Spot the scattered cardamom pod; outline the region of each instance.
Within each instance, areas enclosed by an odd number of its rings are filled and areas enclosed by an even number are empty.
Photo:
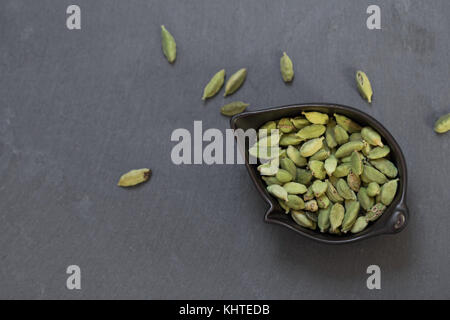
[[[372,102],[372,98],[373,92],[371,84],[366,74],[362,71],[357,71],[356,73],[356,77],[357,87],[362,97],[368,101],[370,103]]]
[[[226,116],[230,116],[230,117],[240,113],[244,112],[245,110],[249,105],[250,104],[239,101],[235,101],[237,102],[232,102],[223,106],[221,109],[221,114]]]
[[[219,92],[222,87],[224,83],[225,77],[225,69],[222,69],[214,75],[204,89],[204,94],[203,92],[202,100],[205,100],[214,96]]]
[[[291,82],[293,79],[294,75],[293,64],[291,60],[288,55],[284,51],[283,55],[280,60],[280,68],[282,76],[284,82]]]
[[[161,26],[161,30],[162,46],[163,52],[169,62],[169,63],[173,63],[176,59],[176,43],[173,36],[170,33],[165,27],[164,25]]]
[[[436,121],[434,129],[436,133],[444,133],[450,130],[450,113],[447,114],[442,116]]]
[[[121,176],[121,177],[118,183],[118,186],[123,187],[130,187],[135,186],[144,182],[148,181],[151,175],[151,170],[149,169],[144,168],[144,169],[133,170]]]
[[[232,75],[227,82],[225,86],[225,91],[224,96],[228,96],[232,94],[240,88],[245,80],[246,79],[247,71],[244,67]]]

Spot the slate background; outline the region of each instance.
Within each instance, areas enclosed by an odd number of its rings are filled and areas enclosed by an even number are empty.
[[[257,0],[226,1],[62,0],[1,0],[0,13],[0,298],[62,299],[113,298],[303,299],[314,298],[450,298],[449,167],[450,134],[438,136],[432,130],[435,119],[450,110],[449,70],[450,34],[450,2],[443,0],[429,1],[303,0],[281,1]],[[403,149],[409,168],[408,203],[411,215],[410,225],[403,233],[339,247],[317,244],[283,228],[262,222],[267,206],[251,183],[244,166],[173,165],[170,156],[172,131],[177,128],[193,129],[193,120],[202,120],[204,128],[228,129],[229,121],[217,111],[224,101],[221,95],[203,105],[200,99],[204,85],[217,70],[225,67],[229,74],[242,67],[248,67],[248,78],[243,88],[226,101],[243,100],[251,103],[250,111],[278,105],[307,102],[333,102],[354,106],[374,116],[390,130]],[[118,177],[129,169],[149,166],[155,172],[150,182],[131,191],[115,187]],[[164,60],[160,47],[160,24],[165,24],[178,41],[178,60],[172,67]],[[365,103],[356,92],[353,79],[354,71],[361,68],[369,74],[375,93],[373,106]],[[279,72],[279,58],[285,49],[295,63],[296,77],[292,86],[283,85]],[[66,7],[76,2],[82,9],[82,31],[70,31],[65,27]],[[82,291],[70,291],[65,288],[67,265],[78,264],[82,270]],[[366,289],[366,268],[373,263],[382,268],[382,291]],[[382,11],[382,30],[371,31],[366,28],[367,5],[379,4]]]

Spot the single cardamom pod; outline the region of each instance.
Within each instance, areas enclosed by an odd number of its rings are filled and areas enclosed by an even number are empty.
[[[219,92],[222,87],[224,83],[225,77],[225,69],[222,69],[214,75],[204,89],[202,100],[205,100],[214,96]]]
[[[306,118],[308,121],[314,124],[319,124],[326,125],[329,121],[329,117],[327,114],[313,111],[314,112],[302,112],[302,113]]]
[[[307,161],[306,158],[302,157],[299,150],[295,147],[291,145],[289,145],[287,149],[287,156],[294,162],[297,167],[303,167],[307,165]]]
[[[336,188],[338,192],[341,197],[347,200],[356,200],[356,196],[353,190],[351,189],[350,188],[345,180],[341,178],[342,179],[339,179],[337,183]]]
[[[358,176],[359,176],[362,174],[363,168],[363,159],[362,155],[358,152],[357,151],[353,151],[351,157],[351,164],[352,172]]]
[[[130,187],[135,186],[144,182],[148,181],[151,175],[151,170],[146,168],[143,169],[133,170],[121,176],[121,177],[118,183],[118,186],[123,187]]]
[[[358,233],[362,232],[367,226],[368,224],[367,219],[366,221],[365,217],[359,217],[356,221],[351,230],[351,233],[355,234]]]
[[[305,203],[305,210],[313,212],[316,212],[318,209],[318,205],[316,200],[311,200]]]
[[[317,222],[321,233],[322,232],[323,233],[327,231],[330,227],[330,218],[329,220],[330,212],[332,207],[330,206],[328,206],[328,208],[320,210],[318,216],[318,220]]]
[[[387,206],[391,204],[396,194],[398,186],[398,180],[400,179],[396,179],[388,182],[381,187],[381,202],[385,205]]]
[[[293,64],[291,60],[288,55],[284,51],[283,55],[280,60],[280,68],[282,76],[284,82],[291,82],[293,79],[294,75]]]
[[[353,191],[358,192],[360,188],[361,184],[361,181],[359,175],[357,175],[352,171],[348,174],[347,179],[348,186],[353,190]]]
[[[320,125],[314,124],[309,126],[308,126],[301,129],[296,135],[304,140],[312,139],[313,138],[317,138],[321,136],[325,133],[326,129],[325,125]]]
[[[280,160],[280,167],[290,173],[292,177],[292,180],[295,180],[296,176],[297,169],[296,166],[292,160],[286,157]]]
[[[310,170],[311,170],[313,176],[317,179],[322,180],[326,178],[326,171],[324,167],[324,162],[316,160],[311,160],[308,165]]]
[[[381,185],[388,182],[388,180],[386,176],[382,173],[376,169],[370,166],[364,164],[364,168],[362,173],[361,176],[362,181],[366,183],[375,182]]]
[[[295,127],[289,118],[282,118],[278,123],[278,125],[277,126],[280,131],[284,133],[289,133],[295,130]]]
[[[169,62],[169,63],[173,63],[176,59],[176,43],[173,36],[170,33],[165,27],[166,26],[162,25],[161,28],[162,46],[163,52]]]
[[[320,137],[322,138],[316,138],[308,141],[304,143],[300,149],[301,156],[305,157],[309,157],[313,155],[322,148],[323,144],[324,137]]]
[[[331,226],[331,229],[334,231],[338,229],[341,225],[343,221],[345,214],[345,208],[339,203],[337,203],[332,206],[329,217]]]
[[[440,117],[436,122],[434,128],[435,132],[440,133],[444,133],[450,130],[450,113]]]
[[[384,212],[386,208],[386,206],[385,205],[381,203],[377,203],[370,209],[368,211],[365,217],[365,218],[368,222],[372,222],[377,220]]]
[[[298,117],[290,119],[293,124],[295,127],[295,128],[299,130],[311,124],[307,119],[301,117]]]
[[[279,143],[281,147],[282,146],[297,145],[299,145],[302,141],[303,140],[294,133],[289,133],[291,134],[283,134],[283,136],[281,138]]]
[[[335,154],[336,158],[342,158],[350,155],[354,152],[352,151],[361,151],[364,146],[364,143],[361,141],[351,141],[344,144],[337,150]]]
[[[300,194],[303,194],[307,192],[307,188],[305,185],[295,182],[289,182],[285,184],[284,183],[283,188],[290,194],[296,195]]]
[[[335,203],[339,202],[343,202],[344,200],[339,194],[335,187],[333,185],[329,180],[326,180],[327,184],[328,184],[328,188],[326,192],[327,196],[331,201]]]
[[[312,189],[316,198],[318,198],[323,195],[326,191],[328,187],[327,183],[319,180],[316,180],[312,185]]]
[[[357,71],[356,73],[356,77],[357,87],[362,97],[368,101],[370,103],[372,102],[372,98],[373,92],[371,84],[366,74],[362,71]]]
[[[288,199],[288,194],[286,190],[281,186],[276,184],[272,184],[274,185],[270,185],[267,187],[267,191],[274,196],[279,199],[287,201]]]
[[[244,68],[242,68],[232,75],[227,82],[225,86],[225,91],[224,96],[228,96],[232,94],[239,89],[245,80],[247,74],[247,70]]]
[[[309,219],[303,211],[297,211],[293,210],[291,213],[291,216],[294,221],[299,225],[310,229],[315,230],[317,226],[317,224]]]
[[[394,164],[390,161],[386,159],[382,158],[378,159],[372,160],[369,162],[377,169],[388,177],[393,178],[395,178],[398,174],[398,170]]]
[[[329,176],[332,176],[335,171],[336,170],[338,161],[334,155],[332,155],[327,159],[325,160],[324,167],[326,171]]]
[[[239,101],[235,101],[237,102],[232,102],[223,106],[221,109],[221,114],[225,115],[226,116],[233,116],[240,113],[244,112],[245,110],[249,105],[250,104]]]
[[[361,187],[357,195],[357,198],[360,203],[362,208],[367,211],[368,210],[374,205],[374,199],[368,195],[367,190],[366,188],[362,187]]]
[[[360,125],[345,116],[337,114],[334,114],[334,116],[338,125],[339,125],[343,128],[349,133],[351,134],[356,132],[360,132],[362,128]]]
[[[351,167],[351,163],[342,163],[336,167],[336,169],[333,174],[333,176],[337,178],[341,178],[345,177],[350,173]]]
[[[357,201],[351,201],[347,208],[346,209],[345,215],[342,224],[341,232],[346,233],[351,230],[357,219],[360,208],[360,203]]]
[[[384,145],[382,142],[382,140],[380,134],[370,127],[364,127],[361,132],[361,134],[362,138],[370,144],[374,146],[376,146],[383,147]]]
[[[375,182],[371,182],[367,187],[367,195],[371,197],[375,197],[379,194],[380,194],[381,189],[379,185]]]
[[[386,145],[382,147],[377,147],[371,150],[367,156],[371,160],[383,158],[387,156],[390,152],[390,148]]]
[[[338,145],[342,145],[349,141],[349,136],[346,130],[341,127],[340,125],[336,125],[334,128],[334,135],[336,142]]]
[[[313,177],[312,172],[306,169],[298,168],[297,167],[297,171],[296,182],[303,184],[307,187],[310,183]]]

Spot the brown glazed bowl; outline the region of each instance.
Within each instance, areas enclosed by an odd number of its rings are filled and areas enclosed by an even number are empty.
[[[257,165],[249,164],[248,144],[245,148],[245,164],[252,180],[260,193],[270,206],[265,215],[265,222],[282,225],[310,239],[329,244],[346,244],[383,234],[394,234],[403,230],[407,225],[409,213],[406,204],[407,178],[407,166],[402,151],[393,137],[382,124],[367,114],[351,107],[341,105],[324,103],[310,103],[269,108],[264,110],[244,113],[234,116],[231,120],[231,129],[238,130],[257,129],[266,122],[286,117],[300,116],[302,111],[315,111],[326,113],[331,116],[335,113],[344,115],[354,120],[363,126],[369,125],[378,132],[391,149],[390,160],[397,166],[399,173],[399,185],[396,196],[379,220],[370,224],[365,230],[358,234],[334,235],[322,233],[301,227],[292,220],[291,216],[285,213],[276,200],[267,192],[266,187],[257,170]]]

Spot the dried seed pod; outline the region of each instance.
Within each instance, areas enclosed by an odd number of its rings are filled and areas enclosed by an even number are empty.
[[[374,199],[368,195],[367,190],[366,188],[362,187],[361,187],[357,195],[357,198],[362,208],[367,211],[368,210],[374,205]]]
[[[340,125],[336,125],[334,128],[334,137],[337,144],[340,145],[347,143],[349,139],[349,136],[347,132]]]
[[[317,124],[313,124],[308,126],[301,129],[297,134],[297,136],[304,140],[306,140],[320,137],[321,136],[325,133],[326,129],[327,128],[323,125]]]
[[[341,225],[343,221],[345,214],[345,208],[339,203],[337,203],[332,206],[330,213],[329,220],[330,218],[331,229],[334,231],[338,229]]]
[[[306,193],[308,189],[305,185],[295,182],[290,182],[285,184],[284,183],[283,188],[290,194],[297,195]]]
[[[381,187],[381,202],[385,205],[387,206],[391,204],[396,194],[398,186],[398,183],[399,179],[395,179],[388,182]]]
[[[318,217],[318,221],[317,221],[320,231],[320,232],[325,233],[330,227],[330,218],[329,220],[330,212],[332,207],[330,205],[327,209],[323,209],[319,211]]]
[[[315,160],[311,160],[308,165],[310,170],[311,170],[313,176],[317,179],[322,180],[326,178],[326,172],[324,168],[324,163],[321,161]]]
[[[142,169],[133,170],[121,176],[120,180],[119,178],[118,186],[123,187],[130,187],[135,186],[144,182],[148,181],[151,175],[151,170],[146,168]]]
[[[228,96],[232,94],[240,88],[245,80],[246,79],[247,71],[244,67],[232,75],[227,82],[225,86],[225,91],[224,96]]]
[[[365,218],[368,222],[372,222],[377,220],[384,212],[386,208],[386,206],[381,203],[377,203],[370,209],[368,211],[365,217]]]
[[[303,211],[294,211],[294,209],[291,213],[291,216],[296,223],[301,226],[304,227],[314,230],[315,230],[317,226],[315,222],[311,221],[305,214]]]
[[[361,141],[352,141],[346,143],[340,147],[339,148],[336,152],[335,154],[336,158],[342,158],[351,155],[353,151],[361,151],[364,146],[364,143]]]
[[[360,132],[362,129],[362,127],[358,124],[345,116],[337,114],[334,114],[337,124],[338,124],[343,128],[349,133],[352,134],[350,133]]]
[[[379,185],[375,182],[371,182],[367,187],[367,195],[371,197],[374,197],[380,194],[381,189]]]
[[[300,149],[300,152],[303,157],[309,157],[313,155],[322,148],[324,138],[322,137],[320,138],[316,138],[308,141],[304,143]]]
[[[371,160],[383,158],[387,156],[390,152],[390,148],[386,145],[382,147],[377,147],[371,150],[367,156],[367,158],[371,159]]]
[[[355,234],[358,233],[362,232],[367,226],[368,224],[367,219],[366,221],[365,217],[358,217],[356,221],[351,230],[351,233]]]
[[[361,184],[361,181],[359,176],[355,174],[351,171],[347,177],[347,181],[348,185],[353,191],[358,192],[360,188]]]
[[[434,128],[435,132],[440,133],[444,133],[450,130],[450,113],[440,117],[436,122]]]
[[[293,80],[294,74],[293,64],[292,61],[286,53],[287,52],[283,52],[283,55],[280,60],[280,69],[284,82],[290,82]]]
[[[350,189],[350,188],[344,179],[342,179],[342,178],[338,180],[336,187],[336,189],[341,197],[347,200],[356,200],[356,196],[353,190]]]
[[[307,165],[307,159],[301,156],[300,151],[295,147],[291,145],[289,145],[287,149],[287,154],[288,158],[292,160],[297,167],[303,167]]]
[[[313,212],[316,212],[318,209],[318,205],[316,200],[309,200],[309,201],[305,203],[305,210]]]
[[[291,174],[287,171],[283,169],[279,169],[276,174],[276,177],[280,182],[285,183],[292,181],[293,178]]]
[[[327,183],[319,180],[316,180],[312,185],[312,189],[314,194],[316,198],[318,198],[323,195],[326,191],[328,187]]]
[[[303,199],[296,195],[288,195],[287,198],[286,205],[290,208],[296,210],[301,210],[305,208],[305,204],[303,200]]]
[[[327,114],[313,111],[314,112],[303,112],[301,113],[305,116],[308,121],[314,124],[320,124],[324,125],[328,123],[329,119],[329,117]]]
[[[373,92],[371,84],[366,74],[362,71],[357,71],[356,74],[356,78],[357,86],[358,90],[363,98],[367,100],[370,104],[372,102],[372,98]]]
[[[225,80],[225,69],[222,69],[214,75],[206,86],[205,86],[202,98],[202,100],[205,100],[214,96],[219,92],[223,85]]]
[[[286,190],[283,187],[276,184],[274,184],[267,187],[267,191],[274,196],[279,199],[286,201],[288,200],[288,194]]]
[[[382,142],[382,140],[380,134],[370,127],[365,127],[361,130],[361,134],[362,138],[370,144],[374,146],[376,146],[383,147],[384,145]]]
[[[162,46],[163,52],[169,62],[169,63],[173,63],[176,59],[176,43],[173,36],[170,33],[165,27],[164,25],[161,26],[161,30]]]
[[[362,181],[366,183],[375,182],[381,185],[387,182],[388,182],[388,180],[385,175],[376,169],[370,166],[366,165],[364,165],[363,172],[361,176]]]
[[[326,193],[327,197],[333,202],[335,203],[339,202],[343,202],[344,200],[339,194],[338,192],[332,183],[328,180],[326,180],[328,187]]]
[[[345,215],[342,224],[341,232],[346,233],[351,230],[357,219],[360,208],[360,203],[357,201],[351,201],[346,209]]]
[[[382,158],[378,159],[372,160],[369,162],[377,169],[388,177],[393,178],[395,178],[398,174],[398,170],[394,164],[390,161],[386,159]]]
[[[225,105],[221,108],[221,114],[227,116],[231,117],[237,114],[244,112],[245,110],[249,105],[250,104],[246,103],[240,101],[236,101]]]

